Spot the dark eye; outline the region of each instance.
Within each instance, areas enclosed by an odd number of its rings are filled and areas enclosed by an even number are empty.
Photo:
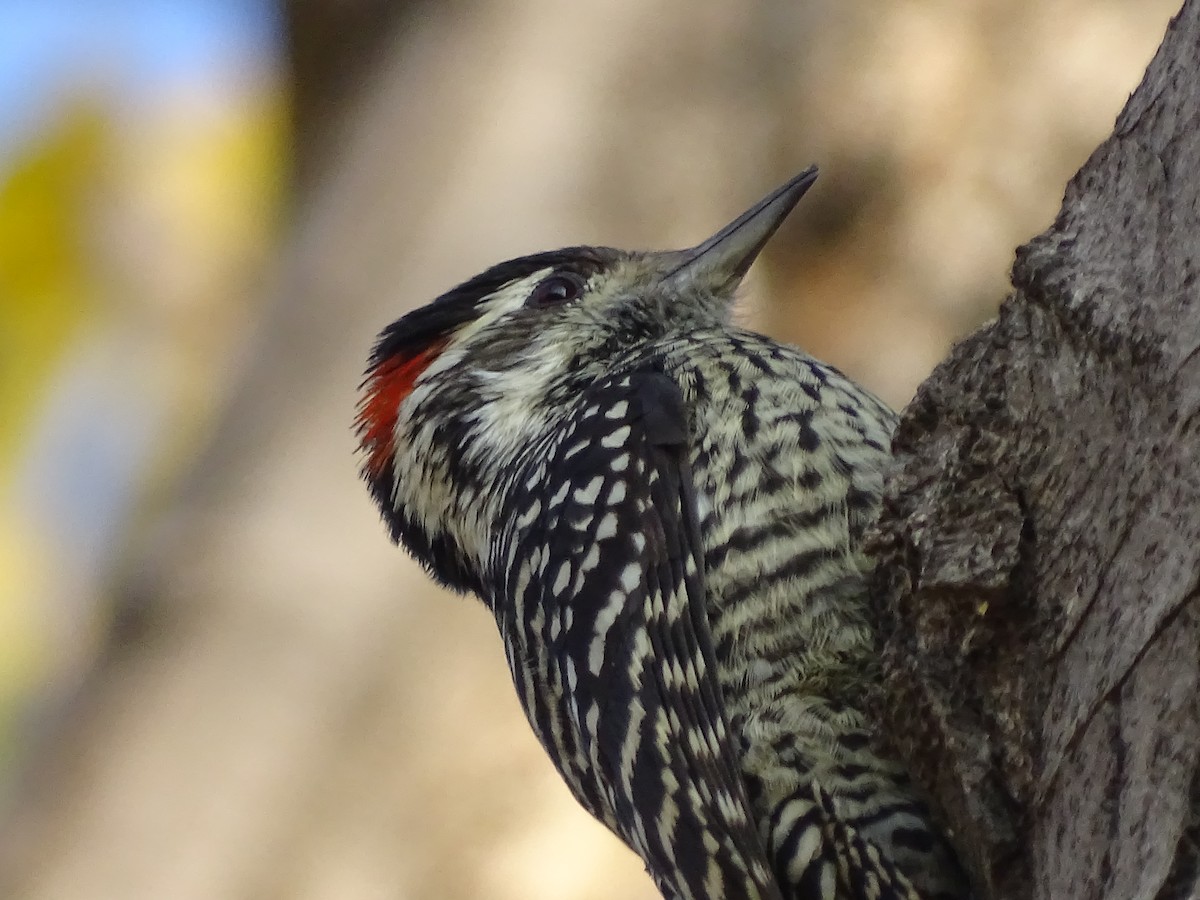
[[[579,277],[569,273],[555,273],[546,278],[536,286],[526,301],[526,306],[533,308],[543,308],[570,302],[579,298],[583,291],[583,282]]]

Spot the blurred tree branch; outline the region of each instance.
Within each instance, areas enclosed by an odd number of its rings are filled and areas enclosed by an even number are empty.
[[[962,342],[922,386],[895,436],[898,465],[879,530],[878,592],[888,624],[884,715],[921,781],[932,788],[987,898],[1183,898],[1200,894],[1200,280],[1200,1],[1188,0],[1109,137],[1069,183],[1057,221],[1016,253],[1012,293],[995,321]]]
[[[299,186],[304,189],[326,166],[323,156],[330,151],[330,141],[339,129],[343,112],[354,108],[389,41],[401,33],[404,17],[413,13],[419,3],[415,0],[286,0],[283,5],[289,63],[295,175]]]

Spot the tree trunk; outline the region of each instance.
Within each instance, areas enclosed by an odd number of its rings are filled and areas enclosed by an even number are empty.
[[[898,461],[876,538],[878,595],[887,624],[885,712],[893,739],[934,794],[986,898],[1158,898],[1200,897],[1200,280],[1200,2],[1188,0],[1113,130],[1068,186],[1054,226],[1018,250],[1012,276],[1015,290],[994,321],[957,346],[907,408],[894,443]]]

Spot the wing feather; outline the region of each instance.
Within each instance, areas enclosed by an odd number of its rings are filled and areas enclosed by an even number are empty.
[[[514,610],[501,630],[517,644],[508,655],[526,653],[543,681],[524,693],[527,714],[578,799],[640,854],[666,897],[779,900],[780,895],[747,799],[723,704],[707,617],[702,545],[688,455],[688,422],[680,388],[660,370],[617,373],[589,387],[564,437],[525,488],[527,505],[536,502],[539,510],[510,559],[538,559],[541,569],[532,578],[506,580],[525,589],[497,608]]]

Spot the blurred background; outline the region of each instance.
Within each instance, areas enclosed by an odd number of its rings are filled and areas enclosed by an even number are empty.
[[[901,406],[956,339],[990,316],[1005,294],[1013,248],[1051,223],[1065,182],[1102,138],[1152,55],[1179,0],[743,0],[734,4],[687,0],[324,0],[6,0],[0,7],[0,896],[27,898],[265,898],[563,900],[656,897],[635,859],[575,807],[521,719],[490,618],[473,599],[440,595],[387,539],[357,478],[351,423],[360,371],[375,333],[394,318],[501,258],[570,243],[660,247],[693,244],[811,161],[823,176],[751,275],[740,315],[746,323],[828,359]]]

